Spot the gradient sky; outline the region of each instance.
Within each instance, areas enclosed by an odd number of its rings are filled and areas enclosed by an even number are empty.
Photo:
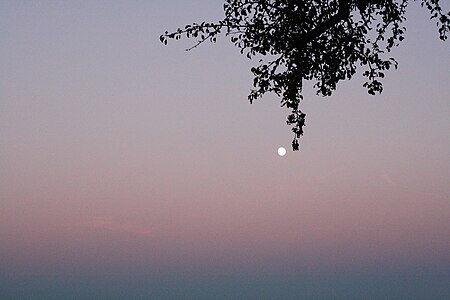
[[[226,38],[185,53],[195,41],[185,40],[162,45],[158,38],[161,33],[195,21],[220,19],[223,13],[221,0],[151,1],[0,1],[0,299],[389,299],[445,299],[450,293],[450,45],[439,40],[434,22],[430,22],[428,12],[415,2],[409,7],[406,40],[393,54],[399,62],[399,70],[388,72],[382,96],[369,96],[361,86],[364,81],[359,74],[350,82],[343,82],[331,98],[319,98],[308,88],[302,106],[308,116],[300,151],[279,158],[276,148],[289,145],[293,135],[285,124],[287,111],[279,106],[279,99],[271,94],[250,106],[246,98],[252,83],[251,64]]]

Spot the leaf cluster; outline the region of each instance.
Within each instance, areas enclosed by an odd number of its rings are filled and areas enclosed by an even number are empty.
[[[317,94],[323,96],[330,96],[341,80],[350,80],[359,68],[363,69],[362,75],[367,79],[363,85],[371,95],[381,93],[383,89],[382,82],[386,71],[397,66],[396,60],[388,56],[389,52],[403,40],[406,29],[403,25],[409,0],[225,0],[224,7],[225,19],[212,23],[205,22],[190,24],[171,33],[167,32],[159,38],[165,45],[169,39],[177,40],[184,37],[197,39],[197,43],[187,50],[195,48],[206,41],[215,42],[219,33],[224,33],[239,50],[250,59],[257,58],[258,64],[250,69],[254,76],[253,87],[248,97],[251,103],[271,91],[281,97],[281,105],[291,110],[286,122],[292,127],[294,135],[292,145],[294,150],[298,150],[299,146],[298,140],[303,133],[306,114],[301,111],[299,106],[305,81],[312,81]],[[421,0],[421,4],[431,12],[431,18],[436,20],[441,40],[446,40],[450,28],[449,13],[443,13],[438,0]]]

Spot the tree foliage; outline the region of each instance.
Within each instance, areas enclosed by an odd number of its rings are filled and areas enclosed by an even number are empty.
[[[219,34],[224,33],[244,55],[251,59],[255,58],[259,59],[258,65],[250,69],[254,76],[253,87],[248,97],[251,103],[269,91],[281,97],[281,104],[291,110],[287,118],[287,124],[292,126],[294,137],[292,144],[293,150],[299,150],[298,140],[303,134],[306,114],[300,110],[299,105],[303,98],[302,93],[304,81],[313,81],[317,95],[330,96],[340,80],[352,79],[359,67],[363,69],[362,75],[367,79],[363,85],[371,95],[381,93],[383,89],[381,80],[385,77],[385,71],[397,67],[397,61],[387,54],[404,39],[405,29],[404,24],[407,5],[414,0],[225,0],[224,7],[225,18],[214,23],[203,22],[190,24],[173,32],[166,32],[159,38],[165,45],[169,39],[177,40],[184,37],[197,39],[197,43],[187,50],[195,48],[206,41],[215,42]],[[420,0],[421,5],[429,10],[438,27],[439,37],[444,42],[450,29],[450,13],[443,12],[438,0]]]

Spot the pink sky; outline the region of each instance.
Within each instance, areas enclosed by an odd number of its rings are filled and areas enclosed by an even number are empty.
[[[232,270],[238,279],[246,269],[257,283],[258,274],[272,274],[276,278],[306,270],[326,270],[322,274],[339,270],[417,270],[428,270],[430,278],[442,278],[434,285],[405,283],[405,291],[393,289],[400,296],[446,293],[445,284],[450,274],[450,124],[449,45],[439,41],[437,32],[426,11],[411,7],[405,43],[392,54],[399,59],[400,69],[388,73],[383,94],[374,98],[365,93],[360,76],[342,84],[331,98],[322,100],[306,89],[304,108],[307,114],[307,125],[299,153],[290,152],[291,133],[285,123],[286,111],[279,107],[278,99],[271,94],[251,106],[245,100],[253,79],[249,70],[251,62],[240,56],[230,43],[223,41],[185,53],[189,40],[163,47],[158,40],[158,34],[196,20],[221,18],[222,1],[151,1],[147,3],[111,3],[106,7],[100,1],[73,3],[24,3],[5,1],[0,4],[0,146],[0,286],[28,286],[22,291],[36,292],[35,280],[45,300],[47,289],[63,296],[70,289],[52,290],[52,275],[70,285],[73,278],[92,278],[101,282],[111,274],[156,272],[198,275],[206,270],[215,271]],[[280,145],[289,151],[283,159],[276,154]],[[10,288],[5,296],[18,295],[20,289]],[[384,291],[382,283],[376,291]]]

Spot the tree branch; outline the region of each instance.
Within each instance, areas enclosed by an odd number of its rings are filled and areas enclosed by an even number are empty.
[[[329,29],[340,22],[348,18],[350,14],[350,5],[349,0],[341,0],[339,6],[338,12],[322,23],[318,24],[315,28],[308,32],[299,36],[294,43],[296,50],[302,49],[306,44],[317,38],[324,33]]]

